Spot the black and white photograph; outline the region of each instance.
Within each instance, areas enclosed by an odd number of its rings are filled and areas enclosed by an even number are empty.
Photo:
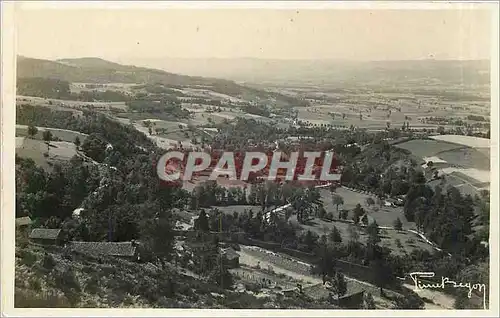
[[[129,310],[162,309],[161,315],[172,316],[169,310],[196,316],[244,315],[241,310],[260,310],[255,315],[278,316],[399,315],[403,309],[414,315],[498,315],[498,2],[468,3],[340,2],[136,2],[2,1],[2,214],[2,316],[61,315],[53,310],[96,309],[114,309],[105,315],[126,315]]]

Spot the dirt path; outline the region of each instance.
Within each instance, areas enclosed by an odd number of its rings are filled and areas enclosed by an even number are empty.
[[[424,297],[432,300],[435,304],[430,304],[426,303],[425,309],[454,309],[454,298],[451,296],[435,290],[423,289],[415,290],[415,285],[404,284],[403,286],[415,291],[420,297]]]
[[[258,257],[253,253],[249,250],[254,248],[253,247],[241,246],[241,251],[237,252],[240,256],[240,263],[250,266],[254,266],[258,265],[263,268],[273,267],[274,272],[286,275],[300,281],[302,281],[306,284],[311,285],[319,283],[322,283],[322,280],[314,277],[310,275],[306,275],[293,271],[281,267],[274,262],[270,261],[266,261],[264,257]]]

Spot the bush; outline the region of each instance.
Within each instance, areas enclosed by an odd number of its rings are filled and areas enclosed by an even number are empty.
[[[39,279],[35,277],[33,277],[29,279],[29,284],[30,286],[33,290],[38,292],[41,291],[41,283]]]
[[[65,271],[61,272],[56,272],[55,279],[56,284],[61,290],[65,291],[70,290],[74,290],[78,292],[81,290],[79,282],[73,270],[71,269],[66,269]]]
[[[68,308],[72,307],[71,304],[66,297],[60,296],[55,293],[51,292],[36,292],[16,289],[14,296],[14,307],[19,308]]]
[[[85,288],[85,291],[91,294],[96,294],[99,289],[99,285],[100,281],[98,276],[96,275],[91,275],[91,277],[87,280],[84,290]]]
[[[397,247],[399,248],[403,248],[403,246],[400,240],[401,239],[396,239],[395,242]]]
[[[37,256],[29,251],[21,250],[19,254],[20,254],[21,261],[20,259],[21,264],[23,264],[27,266],[32,266],[37,260]]]
[[[395,305],[395,309],[423,309],[425,305],[424,301],[414,292],[410,292],[405,296],[396,298]]]
[[[56,263],[52,255],[45,253],[42,262],[42,267],[48,270],[51,270],[55,267]]]
[[[175,294],[177,285],[174,279],[167,275],[162,276],[164,277],[160,277],[159,282],[159,286],[158,287],[161,294],[169,298],[173,297]]]

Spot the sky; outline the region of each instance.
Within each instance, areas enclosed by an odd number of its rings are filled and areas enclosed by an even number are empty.
[[[237,58],[286,59],[337,59],[360,60],[408,60],[432,58],[437,59],[490,59],[492,12],[484,9],[418,10],[304,9],[159,9],[155,10],[95,9],[26,9],[18,8],[16,12],[17,54],[30,57],[50,59],[84,57],[99,57],[112,60],[123,60],[129,58]]]

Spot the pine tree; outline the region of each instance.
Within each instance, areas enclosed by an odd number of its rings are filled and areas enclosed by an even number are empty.
[[[394,229],[398,231],[401,231],[402,229],[402,223],[400,219],[398,218],[394,221],[393,225]]]
[[[342,238],[339,230],[334,226],[331,232],[330,231],[329,239],[333,242],[337,243],[341,243],[342,242]]]

